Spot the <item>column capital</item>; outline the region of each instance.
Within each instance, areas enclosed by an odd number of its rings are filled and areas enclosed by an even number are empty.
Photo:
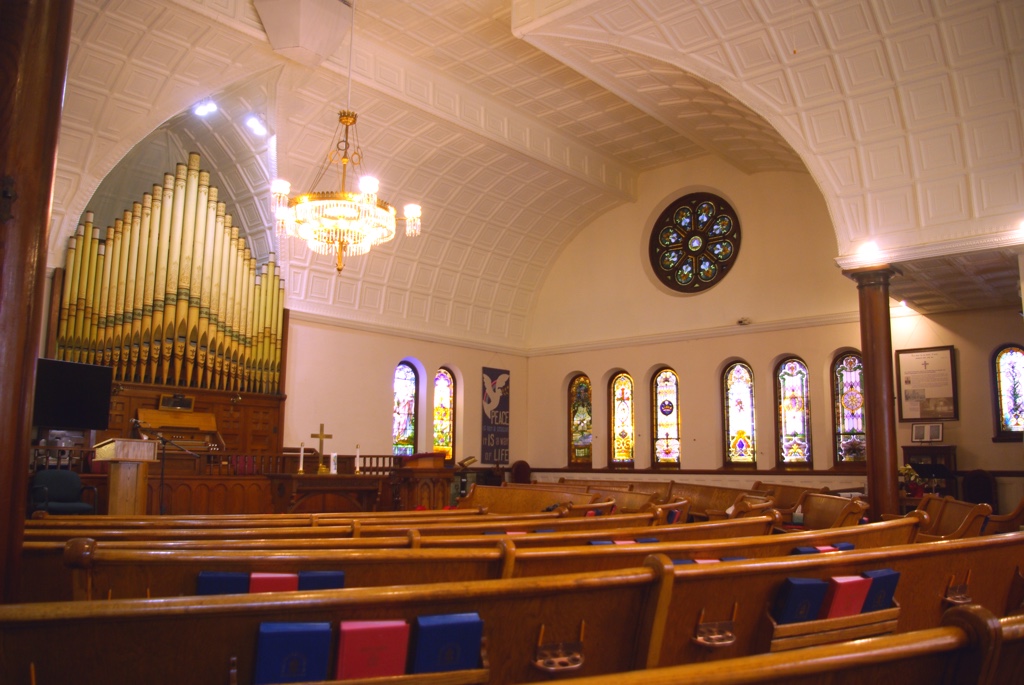
[[[841,274],[857,282],[859,287],[870,286],[888,286],[890,280],[892,276],[902,275],[902,271],[897,267],[890,264],[882,264],[843,270]]]

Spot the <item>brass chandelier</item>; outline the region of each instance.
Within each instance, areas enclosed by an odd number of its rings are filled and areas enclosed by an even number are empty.
[[[336,255],[336,272],[341,273],[344,267],[344,257],[366,254],[372,247],[388,242],[395,237],[398,218],[394,207],[378,197],[379,181],[371,176],[360,176],[357,191],[348,190],[349,177],[361,171],[362,155],[356,131],[357,114],[347,107],[339,115],[335,141],[310,188],[316,188],[331,167],[340,168],[340,189],[335,191],[311,191],[289,199],[290,183],[280,179],[273,181],[271,191],[278,236],[300,237],[315,253]],[[406,204],[403,218],[407,237],[419,236],[421,228],[421,207],[417,204]],[[348,100],[351,101],[352,65],[352,41],[350,41]],[[353,35],[354,39],[354,6],[353,2]]]

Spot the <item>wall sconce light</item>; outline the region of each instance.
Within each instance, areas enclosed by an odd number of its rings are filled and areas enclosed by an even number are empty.
[[[234,394],[230,399],[231,404],[236,404],[242,401],[242,396],[239,394]]]

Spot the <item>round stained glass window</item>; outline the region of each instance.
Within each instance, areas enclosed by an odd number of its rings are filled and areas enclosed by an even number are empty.
[[[688,293],[700,292],[709,288],[722,280],[735,263],[740,247],[740,226],[735,211],[726,201],[714,194],[701,192],[689,194],[678,199],[668,206],[657,219],[650,235],[649,252],[650,263],[659,280],[673,290]]]

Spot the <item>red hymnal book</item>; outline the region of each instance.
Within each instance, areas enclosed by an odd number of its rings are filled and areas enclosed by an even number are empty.
[[[868,592],[871,586],[871,579],[860,576],[836,576],[828,579],[829,584],[819,618],[835,618],[855,615],[861,613]]]
[[[282,573],[254,572],[250,574],[249,591],[251,593],[281,591],[294,591],[298,589],[298,575],[295,573]]]
[[[341,622],[339,628],[339,643],[336,676],[337,680],[385,676],[405,675],[410,627],[408,623],[402,620],[381,620],[373,621],[353,620]]]

